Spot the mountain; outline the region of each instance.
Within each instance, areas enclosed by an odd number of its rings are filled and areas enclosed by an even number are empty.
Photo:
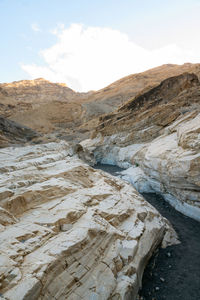
[[[193,73],[200,77],[200,64],[185,64],[183,65],[164,65],[141,73],[130,75],[115,82],[105,88],[98,91],[93,91],[86,93],[76,93],[64,84],[52,83],[42,78],[34,80],[25,80],[4,84],[0,84],[0,115],[30,128],[41,133],[64,139],[70,141],[80,141],[90,136],[91,130],[97,125],[99,116],[112,112],[124,103],[131,99],[146,88],[152,87],[158,84],[164,79],[186,72]]]
[[[185,72],[192,73],[196,74],[200,79],[200,64],[193,64],[187,63],[182,65],[168,64],[148,70],[144,72],[131,75],[125,77],[96,92],[94,92],[87,96],[87,102],[85,105],[85,116],[86,120],[89,118],[106,113],[114,111],[118,107],[130,99],[135,97],[139,93],[145,89],[155,86],[165,79],[170,77],[179,75]]]
[[[73,91],[64,84],[57,83],[53,83],[41,78],[35,80],[24,80],[7,84],[0,84],[0,114],[3,116],[29,127],[42,133],[48,133],[53,131],[57,125],[59,129],[60,124],[71,123],[69,122],[76,123],[76,119],[74,117],[80,109],[80,105],[75,102],[81,100],[82,94]]]

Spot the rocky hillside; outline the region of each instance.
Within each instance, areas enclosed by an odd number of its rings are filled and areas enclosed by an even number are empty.
[[[50,104],[52,102],[69,102],[80,95],[69,88],[64,85],[66,84],[53,83],[41,78],[34,80],[24,80],[10,83],[0,84],[0,112],[2,116],[9,117],[14,117],[18,113],[23,113],[27,111],[33,111],[39,107],[41,107],[46,104]]]
[[[41,78],[34,80],[24,80],[7,84],[0,84],[0,113],[1,115],[31,128],[42,133],[48,133],[54,131],[56,127],[60,128],[66,124],[73,126],[72,124],[80,124],[80,120],[75,117],[81,114],[81,109],[80,100],[84,94],[74,92],[64,84],[56,83],[52,83]]]
[[[171,77],[165,80],[159,85],[154,88],[147,89],[147,91],[138,95],[119,108],[119,109],[111,114],[107,114],[99,119],[99,124],[95,130],[94,136],[102,132],[102,135],[110,135],[125,130],[125,131],[129,130],[128,143],[130,142],[131,135],[132,137],[132,141],[137,142],[138,139],[141,142],[151,140],[161,134],[163,129],[178,117],[199,108],[199,91],[200,85],[197,75],[186,73],[175,77]]]
[[[200,105],[200,84],[198,78],[195,74],[184,73],[184,74],[166,79],[157,86],[146,90],[145,92],[138,95],[113,113],[104,116],[100,118],[99,124],[93,133],[93,139],[84,141],[77,148],[79,155],[92,163],[99,161],[103,163],[115,164],[129,169],[123,172],[123,176],[134,184],[135,187],[141,192],[155,192],[160,193],[173,205],[179,210],[187,215],[200,221]]]
[[[43,79],[27,80],[5,84],[0,84],[0,115],[14,121],[22,124],[40,133],[51,134],[56,137],[65,139],[69,141],[79,141],[89,137],[91,130],[97,125],[99,116],[112,112],[117,108],[143,90],[156,85],[160,83],[163,79],[180,74],[184,72],[192,72],[200,77],[200,64],[185,64],[183,65],[164,65],[160,67],[149,70],[145,72],[128,76],[117,81],[103,89],[95,92],[83,93],[76,93],[63,84],[52,83]]]
[[[185,63],[187,64],[179,65],[169,64],[154,68],[141,73],[133,74],[123,78],[98,91],[88,95],[88,103],[85,104],[86,110],[85,109],[86,120],[92,116],[99,114],[111,112],[115,109],[134,97],[143,90],[147,88],[153,87],[157,85],[162,81],[170,77],[179,75],[185,72],[193,73],[197,75],[200,80],[200,64],[195,64]]]
[[[23,144],[34,140],[35,139],[39,138],[39,134],[33,130],[27,127],[7,119],[2,117],[0,117],[0,148],[7,147],[14,144]]]
[[[67,144],[63,142],[14,148],[6,148],[0,151],[0,171],[3,175],[0,182],[0,298],[7,300],[20,300],[67,299],[71,300],[80,299],[135,299],[139,288],[144,268],[156,247],[162,243],[163,247],[177,242],[176,235],[166,219],[161,216],[156,210],[141,197],[131,185],[100,171],[96,171],[75,157],[71,157],[71,152]]]

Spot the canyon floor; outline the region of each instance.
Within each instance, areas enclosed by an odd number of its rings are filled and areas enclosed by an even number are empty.
[[[140,299],[147,300],[196,300],[200,299],[200,251],[200,223],[178,212],[159,195],[152,193],[144,193],[143,197],[161,213],[165,217],[170,221],[177,233],[180,241],[180,244],[157,250],[155,254],[151,259],[144,272],[142,288],[139,293]],[[122,169],[116,166],[98,164],[95,168],[100,169],[113,175],[117,176]]]
[[[143,194],[144,198],[150,203],[164,216],[170,221],[177,233],[181,242],[181,244],[165,249],[160,249],[151,260],[144,274],[143,281],[143,286],[140,295],[142,295],[144,299],[148,300],[152,299],[159,300],[195,300],[200,299],[200,238],[199,240],[200,232],[200,223],[178,212],[160,196],[155,194]],[[155,289],[159,286],[159,290]],[[163,277],[164,282],[161,281]]]

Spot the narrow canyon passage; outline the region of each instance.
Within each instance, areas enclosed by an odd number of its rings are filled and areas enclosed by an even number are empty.
[[[140,299],[147,300],[196,300],[200,299],[200,223],[190,218],[185,216],[177,211],[160,196],[156,194],[143,194],[144,198],[151,204],[165,217],[170,221],[177,233],[181,242],[181,244],[169,247],[165,249],[159,249],[151,259],[144,273],[142,289],[139,293],[140,295]],[[95,168],[105,171],[115,176],[122,169],[116,166],[98,164]]]

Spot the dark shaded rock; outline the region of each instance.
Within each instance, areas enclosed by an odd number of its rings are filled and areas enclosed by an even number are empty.
[[[0,117],[0,148],[8,146],[13,144],[24,143],[25,143],[34,139],[35,138],[39,137],[39,134],[35,131],[27,127],[13,121],[7,119],[1,116]]]

